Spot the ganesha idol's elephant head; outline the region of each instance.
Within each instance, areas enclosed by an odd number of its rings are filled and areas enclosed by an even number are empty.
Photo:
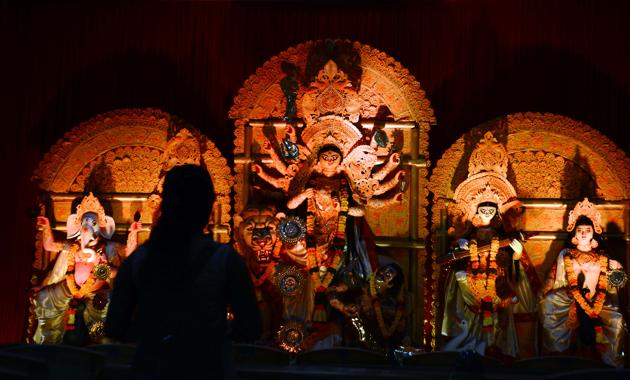
[[[106,215],[103,208],[97,198],[91,193],[88,196],[84,197],[75,214],[71,214],[67,220],[67,239],[78,239],[83,252],[92,255],[91,259],[96,259],[96,253],[93,248],[98,242],[102,238],[109,240],[113,235],[115,231],[115,223],[112,217]]]
[[[279,218],[283,218],[284,214],[276,212],[275,207],[252,207],[246,209],[235,217],[236,235],[237,249],[245,258],[249,268],[254,271],[271,263],[273,258],[278,255],[277,250],[281,243],[278,238],[277,229],[279,222]]]

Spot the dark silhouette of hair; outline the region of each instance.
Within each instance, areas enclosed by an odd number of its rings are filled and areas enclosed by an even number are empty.
[[[317,156],[319,159],[319,156],[323,153],[331,151],[338,153],[343,159],[343,155],[340,149],[340,148],[335,145],[331,144],[328,144],[321,146],[318,151]]]
[[[152,231],[148,242],[150,251],[171,251],[175,243],[180,244],[186,241],[188,236],[196,233],[200,233],[207,224],[215,200],[215,196],[212,181],[206,169],[196,165],[184,165],[175,167],[166,174],[163,186],[162,197],[160,208],[161,213],[156,225]]]
[[[575,229],[579,226],[590,226],[594,228],[594,224],[591,219],[585,216],[580,216],[576,222],[575,224],[575,228],[572,233],[573,236],[575,236]]]

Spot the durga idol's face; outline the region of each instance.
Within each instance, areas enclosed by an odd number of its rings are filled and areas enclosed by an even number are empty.
[[[593,227],[589,225],[580,225],[576,227],[576,229],[575,236],[578,242],[578,245],[586,246],[590,244],[593,237],[594,236]]]
[[[341,156],[339,153],[332,150],[328,150],[320,153],[319,156],[319,163],[322,171],[331,171],[336,169],[340,165],[341,161]]]

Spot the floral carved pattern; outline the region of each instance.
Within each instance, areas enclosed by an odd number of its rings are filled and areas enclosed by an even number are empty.
[[[83,123],[66,133],[48,152],[33,175],[33,180],[44,190],[57,193],[80,192],[88,190],[117,193],[150,193],[156,189],[161,170],[171,162],[164,162],[170,133],[184,129],[185,123],[171,115],[156,109],[122,109],[99,115]],[[203,163],[212,177],[217,197],[217,213],[216,221],[226,225],[230,220],[230,194],[234,179],[227,161],[211,140],[196,130],[192,130],[189,134],[194,143],[180,143],[178,139],[170,146],[175,150],[166,155],[181,159],[195,154],[195,162]]]
[[[595,184],[591,176],[575,163],[556,154],[539,151],[529,151],[525,152],[517,152],[509,156],[511,170],[507,178],[515,184],[519,197],[526,198],[563,198],[576,199],[582,196],[595,194]]]
[[[154,189],[157,183],[162,153],[159,149],[148,147],[122,147],[111,150],[87,164],[81,172],[75,179],[70,189],[71,192],[85,192],[87,187],[91,191],[118,193],[149,193]]]
[[[428,151],[428,127],[436,122],[429,100],[415,78],[398,62],[384,53],[367,45],[355,42],[352,46],[360,52],[363,73],[359,95],[361,107],[359,115],[363,118],[374,118],[382,107],[388,108],[391,113],[390,117],[397,121],[415,121],[421,125],[420,152],[426,156]],[[240,120],[250,120],[274,118],[282,118],[286,106],[286,101],[279,84],[284,75],[280,64],[285,61],[303,69],[306,65],[309,50],[316,42],[310,41],[291,48],[270,59],[251,76],[246,80],[235,99],[229,114],[230,118]],[[244,144],[242,132],[238,132],[238,124],[235,134],[235,154],[244,154]],[[306,89],[301,88],[298,97],[298,103],[302,102]],[[305,117],[299,110],[298,117]],[[358,98],[351,103],[359,102]]]
[[[329,60],[319,74],[316,81],[306,91],[302,97],[301,102],[303,115],[307,124],[313,124],[320,115],[333,114],[346,117],[352,122],[356,123],[359,119],[359,112],[363,101],[351,86],[351,82],[343,71],[339,70],[335,62],[331,60]]]
[[[61,193],[70,192],[78,177],[84,174],[83,169],[88,165],[111,150],[121,147],[133,147],[144,146],[162,151],[166,141],[169,128],[177,129],[181,122],[166,113],[153,109],[124,109],[101,114],[86,122],[82,123],[65,134],[47,153],[34,174],[33,179],[44,190]]]

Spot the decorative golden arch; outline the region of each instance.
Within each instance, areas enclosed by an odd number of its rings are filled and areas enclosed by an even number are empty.
[[[433,195],[431,230],[431,254],[433,258],[447,250],[448,205],[452,200],[454,191],[458,184],[466,179],[469,158],[475,145],[487,131],[491,131],[500,143],[506,147],[509,160],[508,179],[515,188],[518,197],[524,204],[520,229],[539,234],[525,243],[525,247],[538,272],[542,276],[564,244],[566,222],[568,211],[577,202],[587,197],[601,206],[605,224],[619,228],[619,236],[628,239],[628,214],[630,194],[630,159],[607,137],[585,124],[561,115],[534,113],[517,113],[493,120],[476,127],[462,136],[442,155],[430,177],[429,188]],[[441,300],[435,299],[439,272],[436,263],[432,260],[427,263],[427,272],[431,273],[433,287],[425,291],[428,320],[426,328],[432,331],[432,344],[435,348],[439,321],[438,314]]]
[[[186,123],[167,113],[151,108],[145,109],[122,109],[98,115],[67,132],[46,154],[33,175],[33,181],[52,197],[52,219],[62,225],[71,211],[71,202],[76,195],[85,191],[92,191],[96,194],[111,199],[113,216],[122,231],[132,220],[135,210],[142,210],[142,222],[150,225],[152,214],[147,199],[157,187],[163,164],[163,156],[171,138],[184,129]],[[228,240],[227,227],[230,221],[230,194],[233,178],[226,160],[213,142],[196,130],[191,130],[200,155],[199,160],[203,161],[213,180],[217,197],[214,216],[215,226],[224,226],[225,231],[216,235],[221,240]]]
[[[305,73],[309,63],[309,55],[319,43],[345,44],[360,56],[360,78],[355,78],[352,87],[359,90],[350,94],[346,87],[338,89],[340,103],[329,97],[328,102],[318,103],[306,84],[298,85],[295,103],[301,104],[290,123],[299,127],[309,125],[319,116],[332,114],[365,129],[377,127],[385,130],[389,137],[400,141],[399,149],[408,185],[401,204],[392,205],[388,210],[368,209],[365,217],[377,236],[377,245],[388,247],[394,256],[405,257],[409,265],[411,288],[414,304],[421,302],[420,291],[424,285],[424,275],[417,270],[425,266],[424,240],[429,232],[427,225],[428,193],[427,184],[428,132],[435,119],[430,103],[417,80],[397,61],[383,52],[361,43],[344,40],[309,41],[290,48],[268,60],[247,79],[235,98],[228,117],[235,120],[234,143],[235,171],[235,213],[239,212],[247,206],[249,194],[250,162],[270,160],[260,147],[265,139],[263,128],[272,129],[281,137],[285,135],[287,105],[288,101],[282,83],[290,75],[286,67],[292,67],[296,72]],[[318,69],[330,73],[325,80],[335,81],[336,66],[327,64],[325,60]],[[413,337],[417,338],[423,333],[414,325]],[[422,319],[421,313],[412,317],[415,324]],[[378,157],[385,157],[387,152],[377,152]],[[414,313],[423,308],[415,306]],[[344,71],[343,78],[350,73]]]
[[[132,222],[136,211],[141,211],[141,220],[145,226],[140,233],[140,241],[148,235],[148,228],[151,224],[155,205],[153,201],[163,172],[176,164],[194,162],[204,164],[212,177],[216,194],[216,201],[211,223],[214,239],[223,242],[229,242],[230,196],[233,178],[226,160],[213,142],[196,130],[185,129],[182,121],[167,113],[151,108],[145,109],[123,109],[101,114],[83,123],[69,131],[53,146],[40,163],[32,179],[46,195],[45,199],[41,199],[40,212],[49,218],[54,231],[58,231],[60,240],[65,239],[65,223],[72,210],[73,200],[89,191],[108,203],[118,232],[124,235]],[[37,286],[53,264],[56,253],[47,252],[42,248],[41,230],[36,236],[32,283]],[[31,304],[27,335],[30,339],[34,331],[36,321]]]
[[[397,61],[383,52],[358,42],[352,42],[352,46],[360,52],[362,73],[360,89],[358,94],[362,101],[359,118],[364,121],[377,120],[379,111],[386,107],[390,112],[386,120],[414,123],[419,127],[413,142],[409,139],[405,139],[405,144],[418,144],[415,149],[422,158],[428,158],[428,133],[431,125],[436,123],[430,103],[420,85],[413,75]],[[290,48],[270,59],[257,69],[255,74],[250,76],[239,91],[229,112],[229,117],[235,120],[235,137],[234,144],[236,181],[235,205],[236,213],[244,208],[247,196],[243,194],[246,164],[250,158],[245,155],[257,154],[256,147],[247,146],[248,141],[246,125],[251,122],[266,120],[282,120],[286,107],[286,100],[279,82],[286,76],[281,67],[283,62],[289,62],[304,70],[309,52],[317,41],[309,41]],[[418,231],[420,236],[427,236],[426,223],[419,222]],[[420,169],[420,176],[424,178],[427,174],[424,159]],[[418,209],[422,220],[426,217],[425,204]],[[305,117],[298,108],[297,118]],[[426,200],[427,192],[423,191],[422,202]],[[304,91],[300,89],[298,100],[304,95]],[[404,146],[408,153],[412,150],[412,146]]]

